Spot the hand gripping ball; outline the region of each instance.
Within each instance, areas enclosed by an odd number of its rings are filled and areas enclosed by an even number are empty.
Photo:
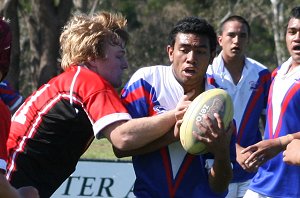
[[[180,128],[180,140],[183,147],[188,153],[197,155],[199,154],[203,154],[207,153],[206,146],[195,138],[192,133],[194,131],[201,135],[202,133],[197,126],[196,123],[199,122],[205,125],[203,122],[203,115],[207,114],[210,119],[215,120],[213,114],[218,113],[223,121],[225,129],[228,127],[233,118],[233,114],[234,112],[232,100],[229,94],[225,90],[216,88],[209,90],[205,91],[195,98],[189,106],[183,118],[183,122]]]

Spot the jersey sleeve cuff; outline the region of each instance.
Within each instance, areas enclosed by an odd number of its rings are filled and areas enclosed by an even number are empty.
[[[125,120],[129,120],[133,118],[127,113],[115,113],[113,114],[112,114],[105,116],[97,121],[95,123],[93,126],[94,135],[95,135],[97,139],[99,139],[103,138],[103,136],[101,132],[102,129],[111,124],[115,122]]]

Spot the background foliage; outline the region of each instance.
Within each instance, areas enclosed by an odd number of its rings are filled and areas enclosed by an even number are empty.
[[[272,70],[284,61],[288,57],[285,47],[285,26],[288,13],[293,6],[300,5],[300,0],[289,0],[288,2],[281,0],[225,0],[223,1],[215,0],[96,0],[92,1],[82,0],[0,0],[1,8],[1,12],[6,18],[10,19],[14,36],[11,68],[7,78],[15,89],[19,90],[25,96],[27,96],[37,89],[40,85],[46,82],[52,77],[61,72],[59,64],[59,44],[58,40],[62,27],[71,15],[79,12],[89,14],[102,10],[119,12],[126,16],[128,20],[128,29],[131,35],[131,39],[127,49],[128,58],[130,67],[124,76],[124,82],[126,82],[130,75],[140,67],[159,64],[169,64],[166,49],[167,36],[171,27],[176,21],[185,16],[192,15],[200,16],[207,19],[217,30],[220,23],[226,17],[232,14],[240,15],[246,18],[249,22],[252,28],[252,32],[247,55],[259,61],[264,64]]]
[[[119,12],[126,16],[128,20],[128,28],[131,38],[127,48],[127,55],[130,67],[125,73],[123,82],[127,81],[132,73],[141,67],[159,64],[169,65],[166,49],[168,32],[174,23],[185,16],[196,15],[205,18],[218,30],[219,25],[225,17],[234,14],[241,15],[247,19],[251,27],[251,37],[247,55],[259,61],[272,70],[284,61],[288,56],[285,45],[285,30],[288,14],[292,7],[300,5],[300,0],[291,0],[287,1],[279,0],[226,0],[222,1],[216,0],[114,0],[95,0],[91,1],[85,0],[0,0],[0,13],[10,20],[13,33],[13,43],[10,69],[7,79],[20,93],[26,97],[51,78],[61,72],[59,64],[59,37],[62,27],[72,14],[80,12],[90,14],[103,10]],[[100,156],[106,158],[113,158],[110,144],[104,139],[93,144],[84,157],[100,158],[98,153],[108,153],[108,156]],[[104,149],[106,152],[97,152]]]

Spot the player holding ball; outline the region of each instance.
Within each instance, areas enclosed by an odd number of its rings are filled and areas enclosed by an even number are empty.
[[[158,198],[173,197],[187,197],[191,198],[202,197],[224,197],[227,193],[227,188],[232,175],[231,160],[235,161],[235,150],[234,139],[231,139],[232,130],[225,130],[220,116],[216,115],[217,122],[213,122],[207,115],[204,119],[207,124],[204,128],[203,136],[195,134],[197,139],[205,144],[209,153],[202,155],[191,155],[184,150],[179,139],[178,127],[182,121],[182,117],[178,117],[179,121],[175,128],[175,134],[173,130],[139,149],[123,152],[115,148],[115,154],[119,157],[132,156],[136,179],[134,187],[134,193],[136,197],[154,197]],[[206,20],[196,17],[188,17],[179,21],[170,31],[167,50],[171,66],[164,66],[160,65],[141,68],[133,75],[125,87],[122,93],[122,99],[132,117],[139,118],[139,117],[156,116],[164,112],[174,109],[182,96],[186,94],[193,99],[201,93],[207,90],[215,88],[211,84],[212,81],[206,77],[206,71],[208,66],[214,58],[217,43],[216,34],[213,28]]]

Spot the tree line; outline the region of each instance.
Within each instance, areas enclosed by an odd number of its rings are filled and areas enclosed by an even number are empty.
[[[194,15],[207,19],[218,31],[219,24],[228,16],[234,14],[243,16],[247,19],[251,27],[251,35],[247,55],[259,61],[268,67],[271,71],[283,62],[288,56],[285,44],[285,27],[288,15],[292,7],[300,4],[300,0],[291,0],[287,2],[282,0],[226,0],[222,1],[216,0],[102,0],[89,1],[85,0],[0,0],[1,10],[1,15],[10,20],[10,24],[13,31],[13,40],[10,70],[7,79],[15,89],[19,90],[23,96],[27,96],[48,80],[61,72],[59,61],[59,36],[64,25],[71,15],[75,13],[82,13],[91,14],[103,10],[122,13],[128,20],[128,30],[130,34],[130,41],[127,47],[127,55],[130,66],[124,77],[124,83],[128,80],[131,74],[140,67],[161,64],[170,65],[166,51],[167,37],[172,25],[185,16]]]

